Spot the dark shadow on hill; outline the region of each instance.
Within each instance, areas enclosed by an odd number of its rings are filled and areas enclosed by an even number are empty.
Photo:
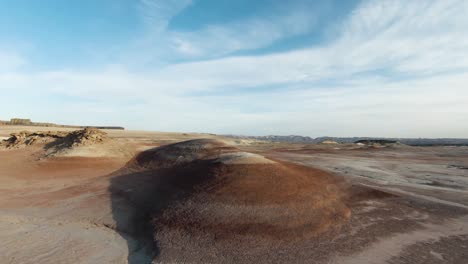
[[[212,175],[209,170],[207,164],[211,161],[197,161],[175,167],[165,168],[144,168],[136,165],[135,160],[145,156],[148,152],[143,152],[138,155],[123,168],[113,173],[111,178],[109,190],[111,194],[111,202],[113,218],[116,224],[115,228],[127,241],[129,253],[128,260],[128,264],[134,264],[151,263],[151,260],[157,257],[160,252],[158,241],[153,240],[157,231],[157,220],[163,213],[168,208],[175,202],[179,202],[189,197],[197,184],[202,182]]]

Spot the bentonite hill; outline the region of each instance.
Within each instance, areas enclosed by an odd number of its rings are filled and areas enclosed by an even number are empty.
[[[236,261],[266,261],[268,257],[281,258],[271,250],[281,244],[302,243],[330,229],[339,229],[342,224],[349,220],[350,214],[349,191],[342,181],[324,172],[301,166],[267,159],[259,155],[243,152],[218,140],[202,139],[182,142],[145,151],[138,155],[130,162],[122,175],[114,178],[111,191],[116,197],[120,194],[138,207],[147,218],[143,218],[137,225],[149,224],[148,229],[139,231],[151,233],[156,260],[164,262],[208,262],[219,261],[223,262]],[[131,185],[129,192],[124,191]]]

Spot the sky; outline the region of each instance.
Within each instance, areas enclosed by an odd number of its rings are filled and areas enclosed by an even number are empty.
[[[264,135],[420,137],[468,137],[468,0],[380,0],[376,1],[264,0],[93,0],[72,1],[52,0],[28,0],[0,1],[0,121],[15,117],[29,118],[36,121],[83,125],[118,125],[129,129],[186,132],[203,132],[223,134]]]

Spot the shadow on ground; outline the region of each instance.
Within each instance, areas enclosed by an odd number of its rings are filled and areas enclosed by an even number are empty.
[[[140,184],[148,181],[151,175],[144,173],[133,173],[124,168],[114,173],[109,189],[111,196],[112,217],[115,223],[114,229],[118,231],[121,236],[126,240],[128,247],[128,264],[151,263],[152,256],[158,252],[157,247],[153,242],[153,234],[150,222],[151,218],[150,213],[151,198],[150,194],[153,187],[147,184]],[[145,203],[146,198],[148,199]]]

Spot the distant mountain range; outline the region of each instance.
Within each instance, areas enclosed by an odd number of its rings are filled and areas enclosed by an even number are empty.
[[[358,141],[367,140],[384,140],[395,141],[399,142],[403,144],[414,146],[434,146],[438,145],[449,146],[468,146],[468,139],[456,138],[390,138],[368,137],[321,137],[313,138],[306,136],[293,135],[283,136],[274,135],[262,136],[251,136],[229,135],[224,135],[231,138],[244,139],[252,139],[270,141],[278,142],[299,143],[320,143],[324,141],[334,141],[340,143],[354,143]]]

